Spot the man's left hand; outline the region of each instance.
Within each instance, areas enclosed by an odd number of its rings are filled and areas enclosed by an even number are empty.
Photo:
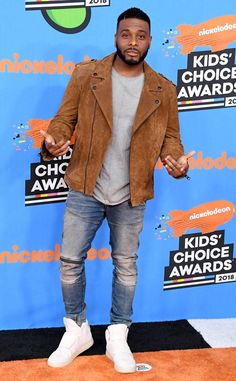
[[[189,168],[188,161],[188,159],[194,155],[195,153],[195,151],[193,150],[186,154],[181,156],[177,161],[170,155],[167,156],[163,161],[163,163],[168,172],[172,177],[176,178],[180,178],[185,176],[186,175]]]

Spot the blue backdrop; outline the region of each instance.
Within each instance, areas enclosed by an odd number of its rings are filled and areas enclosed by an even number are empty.
[[[236,85],[235,56],[236,38],[236,23],[235,4],[234,0],[198,2],[180,1],[126,0],[86,0],[83,7],[59,8],[63,1],[58,1],[57,9],[45,8],[47,2],[36,1],[26,2],[10,0],[1,5],[2,20],[0,26],[1,33],[0,54],[1,98],[1,187],[0,296],[1,302],[0,329],[7,329],[61,326],[64,313],[59,276],[59,258],[66,191],[63,176],[69,157],[60,158],[50,163],[41,162],[39,154],[40,139],[39,128],[45,129],[57,110],[74,64],[87,58],[101,58],[114,50],[113,40],[117,16],[126,8],[137,5],[151,16],[153,41],[147,60],[152,67],[177,84],[178,102],[182,138],[186,152],[195,149],[196,153],[190,164],[189,179],[173,180],[158,162],[155,172],[155,199],[148,202],[139,252],[139,280],[134,305],[133,321],[158,321],[182,319],[236,317],[236,307],[231,298],[235,291],[236,272],[234,255],[235,229],[235,176],[236,160],[235,153]],[[94,241],[86,262],[88,319],[91,324],[108,323],[111,297],[111,265],[108,227],[104,222]]]

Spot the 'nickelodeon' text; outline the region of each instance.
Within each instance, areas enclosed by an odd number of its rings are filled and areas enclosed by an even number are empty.
[[[20,56],[19,53],[14,53],[13,58],[9,59],[3,58],[5,59],[0,60],[0,72],[18,73],[29,74],[66,74],[71,75],[76,64],[70,61],[64,62],[64,58],[61,54],[57,56],[57,61],[51,60],[47,61],[43,60],[34,60],[24,59],[20,60]]]
[[[54,249],[46,250],[20,250],[18,245],[13,245],[11,251],[6,251],[0,252],[0,264],[13,264],[20,263],[24,264],[29,263],[38,263],[59,261],[60,257],[60,244],[55,244]],[[91,248],[87,253],[87,260],[91,261],[96,259],[104,261],[104,260],[111,259],[111,251],[107,248],[101,248],[97,250],[95,248]]]
[[[224,213],[230,212],[231,210],[232,209],[229,206],[224,208],[216,208],[213,210],[208,210],[202,213],[193,213],[189,218],[190,220],[197,219],[210,216],[219,214]]]

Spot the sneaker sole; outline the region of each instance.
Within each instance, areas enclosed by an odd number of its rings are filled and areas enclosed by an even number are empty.
[[[79,355],[91,347],[94,343],[93,339],[92,339],[86,343],[78,352],[71,357],[71,359],[66,362],[56,363],[52,362],[48,359],[47,363],[49,367],[58,368],[64,367],[68,365]]]
[[[112,361],[114,365],[114,368],[117,372],[122,373],[132,373],[136,372],[136,364],[135,367],[129,368],[120,368],[115,365],[113,360],[108,351],[106,351],[106,355],[110,361]]]

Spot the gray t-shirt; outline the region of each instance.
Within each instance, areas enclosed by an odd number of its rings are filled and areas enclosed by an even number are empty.
[[[144,74],[134,77],[126,77],[118,74],[113,67],[112,72],[112,106],[113,116],[112,139],[105,156],[103,164],[94,189],[94,197],[101,202],[107,205],[115,205],[124,202],[130,198],[129,177],[129,165],[130,145],[132,132],[132,128],[138,105],[144,82]]]

